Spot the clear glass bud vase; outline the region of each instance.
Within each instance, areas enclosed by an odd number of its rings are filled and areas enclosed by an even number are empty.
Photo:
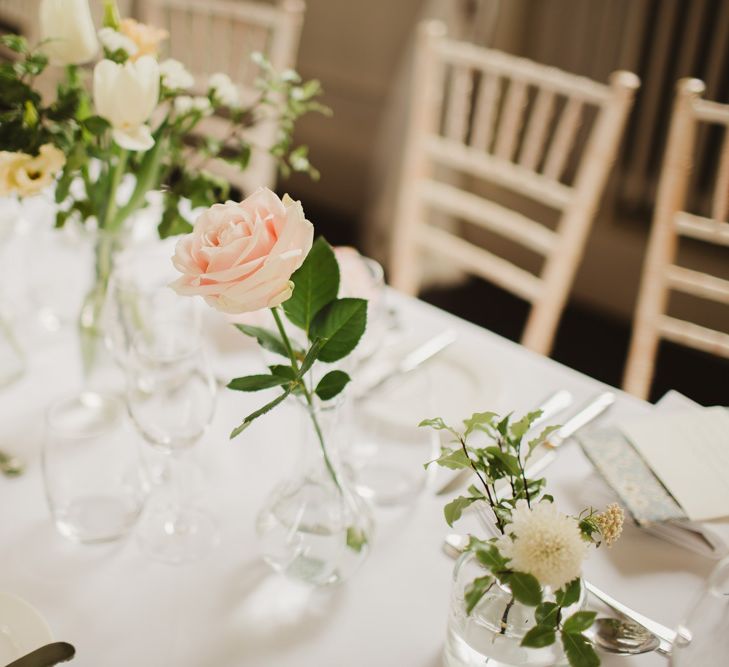
[[[473,580],[488,573],[472,553],[466,552],[457,561],[454,569],[453,584],[446,642],[444,650],[444,667],[481,667],[486,664],[492,667],[510,667],[519,666],[542,667],[563,666],[568,664],[559,639],[552,645],[540,648],[527,648],[520,645],[526,633],[536,625],[535,609],[514,600],[509,588],[495,581],[468,615],[466,609],[465,590]],[[582,587],[579,601],[563,610],[564,618],[583,608],[585,600],[584,588]],[[544,601],[554,601],[546,588]]]
[[[94,270],[90,288],[82,303],[78,323],[82,375],[84,386],[89,389],[110,392],[119,391],[122,378],[114,362],[113,357],[106,344],[106,308],[110,281],[115,255],[121,246],[119,236],[99,229],[94,244]]]
[[[369,507],[357,493],[341,469],[337,441],[341,402],[331,401],[332,405],[309,405],[297,399],[289,399],[299,413],[300,454],[290,477],[274,489],[258,515],[257,530],[261,540],[264,559],[273,569],[293,578],[318,586],[334,584],[348,579],[368,556],[373,529],[373,520]]]

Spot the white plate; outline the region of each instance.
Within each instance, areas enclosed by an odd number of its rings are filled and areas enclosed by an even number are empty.
[[[0,592],[0,665],[4,665],[44,645],[53,641],[53,636],[47,623],[37,610],[24,600],[12,594]]]
[[[452,345],[414,371],[391,380],[366,400],[366,411],[372,416],[399,426],[414,427],[425,418],[440,416],[449,424],[458,425],[474,412],[499,409],[498,403],[502,388],[502,383],[495,366],[477,350],[466,348],[460,340],[456,340]],[[401,359],[403,346],[406,353],[418,345],[399,346]]]

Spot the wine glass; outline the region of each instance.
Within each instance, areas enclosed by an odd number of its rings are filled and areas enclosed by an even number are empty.
[[[690,667],[724,665],[729,655],[729,556],[718,564],[710,576],[704,590],[690,611],[685,621],[678,626],[670,664],[675,667]]]
[[[192,504],[181,477],[185,472],[182,459],[204,434],[212,420],[215,404],[216,386],[201,344],[200,336],[187,328],[185,319],[155,322],[154,329],[141,331],[135,336],[129,355],[127,369],[127,405],[133,422],[146,441],[165,455],[164,472],[139,526],[138,537],[143,549],[154,559],[174,563],[195,560],[203,556],[218,542],[218,532],[215,522],[204,510]]]

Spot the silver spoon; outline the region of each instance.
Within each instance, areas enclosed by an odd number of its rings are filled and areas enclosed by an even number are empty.
[[[660,642],[658,637],[642,626],[631,621],[605,617],[595,619],[590,635],[597,647],[607,652],[623,655],[635,655],[654,651],[659,648]]]

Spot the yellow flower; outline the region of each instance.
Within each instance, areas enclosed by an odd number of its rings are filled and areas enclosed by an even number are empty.
[[[125,36],[132,40],[137,47],[137,51],[130,57],[135,60],[145,55],[149,55],[156,56],[159,50],[160,43],[170,35],[166,30],[157,28],[137,21],[131,18],[126,18],[120,21],[119,31]]]
[[[52,144],[46,144],[41,146],[38,156],[33,156],[19,152],[0,151],[0,196],[8,196],[12,194],[16,194],[22,197],[38,194],[52,183],[55,176],[62,168],[65,163],[65,154]]]

